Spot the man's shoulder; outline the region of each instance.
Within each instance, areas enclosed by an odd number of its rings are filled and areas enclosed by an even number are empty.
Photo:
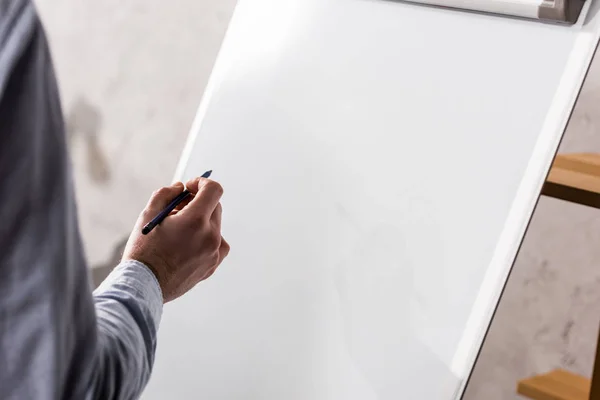
[[[30,43],[37,24],[37,16],[34,4],[29,0],[0,0],[0,98],[1,98],[8,79],[12,71]]]

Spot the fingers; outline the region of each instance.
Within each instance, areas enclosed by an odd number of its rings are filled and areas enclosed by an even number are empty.
[[[191,194],[188,196],[175,207],[174,212],[175,213],[180,211],[187,206],[194,196],[195,195]]]
[[[181,212],[187,216],[191,216],[195,219],[203,218],[208,221],[217,207],[223,193],[223,189],[219,183],[205,178],[197,178],[186,183],[186,188],[195,195],[189,203]]]
[[[189,180],[185,183],[186,189],[190,191],[192,194],[196,194],[205,183],[213,181],[207,178],[197,177]]]
[[[177,196],[184,190],[184,186],[181,182],[177,182],[170,186],[163,187],[155,191],[152,195],[145,209],[145,211],[152,214],[156,214],[161,211]]]

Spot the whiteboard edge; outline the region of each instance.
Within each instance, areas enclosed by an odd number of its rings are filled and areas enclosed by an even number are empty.
[[[461,399],[463,395],[486,336],[518,252],[534,212],[545,181],[561,141],[594,58],[600,37],[600,20],[596,20],[591,31],[584,29],[578,36],[556,92],[532,155],[510,210],[508,217],[493,255],[492,260],[484,278],[452,363],[451,367],[452,373],[462,381],[461,386],[456,393],[456,399]],[[570,90],[574,85],[577,90]],[[522,215],[529,215],[525,220]]]
[[[203,94],[199,105],[191,125],[190,130],[176,168],[172,182],[182,181],[191,158],[196,141],[200,133],[202,124],[206,113],[216,88],[222,80],[221,78],[227,70],[226,65],[223,60],[227,42],[232,30],[233,22],[236,17],[237,10],[241,0],[237,0],[235,5],[225,33],[216,57]]]

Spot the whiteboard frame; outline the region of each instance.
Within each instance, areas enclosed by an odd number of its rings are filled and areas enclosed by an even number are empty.
[[[567,24],[572,24],[576,23],[583,10],[586,0],[403,0],[409,3],[422,4],[462,10],[466,10],[496,14],[539,20],[557,22]],[[588,3],[592,0],[587,0]]]
[[[539,9],[544,0],[404,0],[409,3],[422,4],[475,11],[521,17],[525,18],[538,19]]]

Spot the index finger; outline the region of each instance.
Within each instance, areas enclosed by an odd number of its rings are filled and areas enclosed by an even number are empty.
[[[194,198],[189,202],[182,211],[182,213],[195,216],[197,219],[203,217],[209,220],[219,202],[223,193],[223,189],[220,184],[212,180],[205,178],[197,178],[186,183],[186,189],[195,194]]]

